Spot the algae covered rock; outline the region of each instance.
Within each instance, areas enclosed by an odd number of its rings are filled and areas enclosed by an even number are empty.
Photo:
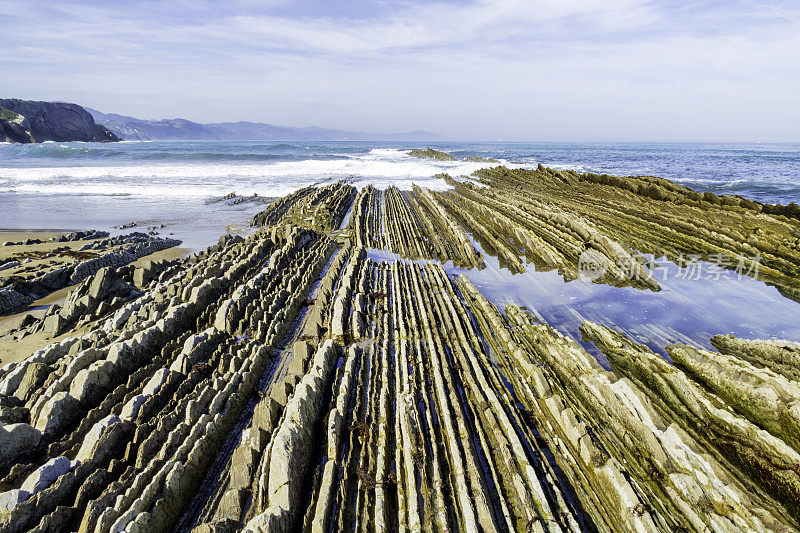
[[[660,531],[787,531],[797,528],[800,479],[797,474],[795,344],[715,338],[720,354],[685,346],[672,346],[674,364],[612,329],[586,324],[583,332],[608,356],[610,371],[583,345],[552,328],[536,311],[509,304],[501,313],[471,280],[468,269],[555,270],[566,280],[576,279],[582,254],[606,268],[603,283],[656,291],[658,286],[635,254],[642,244],[745,251],[750,233],[773,245],[788,227],[778,216],[759,212],[756,225],[753,211],[732,197],[713,204],[672,183],[652,177],[620,178],[541,168],[523,171],[496,166],[462,180],[446,179],[452,190],[356,188],[346,182],[306,188],[269,205],[256,219],[265,226],[246,238],[226,237],[206,250],[168,265],[100,269],[98,263],[83,268],[73,302],[51,313],[86,327],[19,362],[0,367],[0,479],[0,529],[12,531]],[[774,281],[789,284],[793,253],[773,247],[768,263]],[[125,299],[119,280],[136,286]]]
[[[756,365],[767,367],[795,381],[800,381],[800,343],[780,340],[753,340],[737,338],[731,335],[717,335],[711,338],[711,342],[721,353],[741,358]]]
[[[409,154],[410,156],[419,158],[428,159],[432,159],[440,161],[455,161],[458,159],[456,157],[444,152],[429,147],[423,150],[421,149],[415,149],[410,151]]]

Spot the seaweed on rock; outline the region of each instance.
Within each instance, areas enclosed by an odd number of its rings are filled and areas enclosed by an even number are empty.
[[[791,291],[794,253],[775,246],[788,226],[784,220],[721,200],[717,205],[659,179],[592,177],[546,169],[516,171],[500,168],[478,172],[478,182],[451,181],[452,191],[356,189],[345,182],[304,189],[269,206],[254,222],[263,226],[247,239],[231,237],[192,257],[167,264],[93,273],[70,296],[67,329],[79,323],[88,328],[0,369],[0,528],[4,531],[430,531],[789,531],[798,528],[798,349],[794,343],[714,337],[719,354],[678,344],[669,348],[675,365],[612,330],[586,322],[582,330],[607,356],[613,371],[604,370],[591,354],[524,309],[509,304],[502,314],[463,273],[452,279],[440,262],[463,268],[483,268],[486,254],[497,254],[508,270],[558,269],[567,280],[577,276],[581,255],[589,249],[606,272],[599,282],[657,291],[659,285],[633,255],[645,244],[709,251],[763,251],[771,281]],[[757,222],[765,241],[747,245],[741,229]],[[394,252],[403,259],[376,262],[373,248]]]

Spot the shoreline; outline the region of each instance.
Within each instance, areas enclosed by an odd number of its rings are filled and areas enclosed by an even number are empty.
[[[480,523],[483,530],[522,529],[539,522],[546,529],[650,530],[707,527],[727,520],[753,530],[786,530],[800,526],[800,473],[780,466],[800,462],[800,439],[773,415],[791,411],[800,391],[800,342],[752,339],[748,332],[786,331],[800,341],[800,330],[792,319],[800,308],[800,239],[792,235],[797,221],[749,203],[706,196],[664,180],[583,175],[550,169],[512,170],[499,167],[450,184],[450,190],[355,187],[345,181],[301,189],[262,208],[254,222],[261,226],[248,236],[224,234],[215,245],[182,259],[143,260],[94,272],[73,288],[61,308],[26,327],[55,326],[60,338],[34,357],[0,368],[3,407],[25,437],[0,450],[0,476],[14,489],[52,460],[80,461],[36,493],[22,493],[1,520],[13,523],[36,513],[74,529],[298,529],[387,516],[427,529]],[[84,507],[70,504],[96,483],[106,491]],[[773,391],[772,402],[759,401],[761,390]],[[459,502],[444,510],[452,492]],[[710,500],[743,505],[709,505]]]
[[[156,197],[164,190],[178,188],[205,191],[209,197],[237,190],[281,196],[301,187],[329,177],[363,176],[365,181],[412,182],[429,186],[427,179],[437,173],[468,174],[473,170],[458,172],[436,163],[423,172],[419,162],[402,153],[429,145],[440,151],[451,151],[460,158],[499,158],[531,169],[540,163],[552,168],[623,176],[646,175],[660,176],[693,188],[718,194],[738,194],[761,202],[787,204],[800,198],[796,169],[800,145],[796,143],[772,145],[753,143],[558,143],[434,142],[422,144],[413,142],[276,142],[153,141],[136,148],[103,144],[38,146],[37,157],[29,162],[17,160],[0,175],[0,189],[48,191],[42,188],[42,171],[64,192],[117,192],[122,186],[126,194],[142,190],[136,183],[157,186],[152,192]],[[97,180],[97,172],[90,170],[99,164],[106,166],[107,179]],[[346,165],[333,164],[329,158],[332,153],[347,158]],[[208,159],[186,159],[186,152],[208,154]],[[142,168],[141,180],[132,180],[137,168]],[[370,154],[372,149],[389,150],[389,154]],[[62,169],[58,173],[46,174],[51,165]],[[287,188],[281,187],[287,179],[297,183]],[[400,167],[384,167],[388,162],[403,163]],[[93,187],[87,189],[87,178]]]
[[[251,217],[263,207],[245,197],[235,197],[224,201],[220,198],[186,198],[127,197],[83,196],[26,194],[9,199],[0,195],[0,221],[7,233],[43,232],[42,227],[60,233],[90,229],[106,231],[113,236],[137,231],[149,233],[154,231],[157,236],[181,239],[183,246],[197,252],[216,242],[220,235],[226,232],[228,226],[239,226],[247,230]],[[24,219],[9,221],[10,213],[25,213]],[[14,228],[17,223],[26,228]],[[54,223],[63,226],[53,228]]]
[[[21,233],[26,234],[30,234],[34,236],[39,235],[49,235],[53,236],[59,234],[63,234],[81,230],[74,228],[65,228],[61,229],[51,228],[0,228],[0,239],[3,239],[7,235],[11,235]],[[37,237],[29,237],[33,239]]]

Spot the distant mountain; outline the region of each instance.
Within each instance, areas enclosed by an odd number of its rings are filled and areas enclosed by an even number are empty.
[[[121,138],[125,140],[212,140],[220,138],[205,125],[182,119],[156,120],[144,120],[112,113],[103,113],[93,109],[87,108],[97,122],[102,123]]]
[[[314,127],[293,127],[243,121],[202,124],[182,119],[146,120],[110,113],[105,113],[87,108],[97,122],[102,123],[121,138],[127,140],[268,140],[272,141],[287,140],[326,141],[373,141],[382,140],[431,141],[444,140],[443,136],[422,130],[402,133],[380,134],[339,130]]]
[[[49,102],[14,99],[0,99],[0,142],[35,143],[47,141],[68,142],[73,141],[96,142],[114,142],[120,140],[116,135],[101,125],[96,123],[92,115],[79,105],[61,102]]]

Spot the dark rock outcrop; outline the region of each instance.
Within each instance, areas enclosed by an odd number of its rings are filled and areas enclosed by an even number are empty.
[[[3,141],[8,142],[28,143],[33,141],[27,130],[29,126],[25,117],[3,107],[0,107],[0,137]]]
[[[55,290],[79,283],[106,267],[120,268],[140,258],[178,245],[181,241],[175,239],[155,237],[140,232],[99,239],[105,232],[91,230],[83,232],[76,232],[54,238],[60,243],[62,236],[66,241],[92,239],[77,250],[69,253],[77,254],[78,260],[68,264],[55,264],[43,263],[43,267],[24,278],[19,276],[6,277],[0,290],[0,314],[7,313],[31,302]],[[151,277],[163,270],[164,264],[159,262],[157,266],[150,265]],[[14,242],[8,245],[15,246],[34,244],[30,240],[21,242]],[[0,270],[10,263],[12,269],[14,261],[0,265]],[[129,282],[134,282],[132,266]],[[147,276],[142,276],[143,283]]]
[[[31,101],[16,99],[0,99],[0,130],[2,130],[3,141],[25,143],[50,141],[63,142],[77,141],[90,142],[115,142],[121,139],[103,126],[95,123],[92,115],[79,105],[71,103]]]

